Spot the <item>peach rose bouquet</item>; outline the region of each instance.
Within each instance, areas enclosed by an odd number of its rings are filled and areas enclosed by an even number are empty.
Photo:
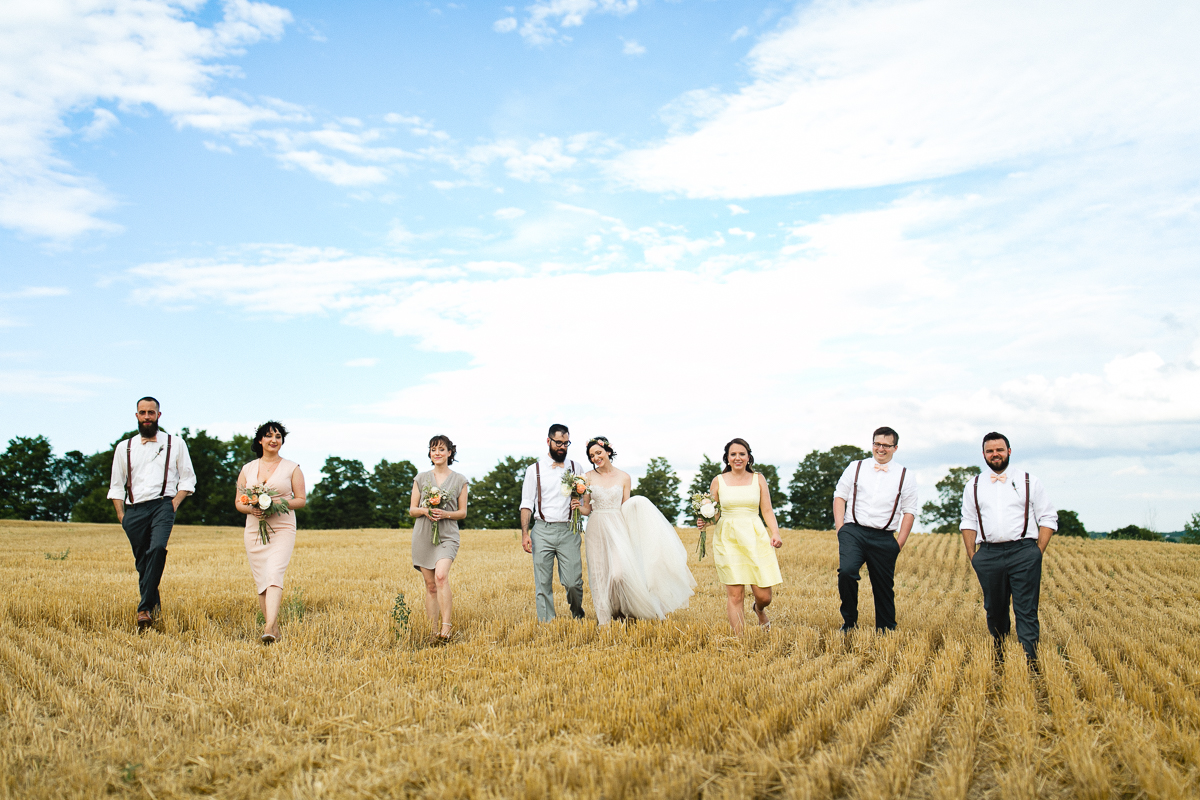
[[[590,491],[590,482],[583,476],[574,474],[565,469],[560,490],[564,497],[573,498],[581,498]],[[572,523],[571,533],[578,533],[580,524],[580,513],[578,507],[572,511],[571,517]]]
[[[430,510],[444,507],[446,493],[439,487],[431,483],[422,488],[422,492],[421,507]],[[439,520],[430,518],[432,526],[431,542],[434,546],[438,545],[440,541],[439,532]]]

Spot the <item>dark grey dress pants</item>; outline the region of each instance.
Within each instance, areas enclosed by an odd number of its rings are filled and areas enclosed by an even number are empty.
[[[971,562],[982,587],[988,629],[999,645],[1001,639],[1011,632],[1009,608],[1010,599],[1016,621],[1017,637],[1030,660],[1036,659],[1040,630],[1038,616],[1042,555],[1036,539],[1027,538],[1016,541],[999,543],[982,543]]]
[[[174,524],[175,514],[171,498],[163,498],[126,506],[122,524],[131,545],[139,577],[140,601],[137,610],[153,613],[160,606],[159,585],[164,570],[168,541]]]
[[[839,556],[838,581],[842,617],[846,628],[856,627],[858,620],[858,592],[861,567],[866,564],[873,591],[876,629],[891,630],[896,629],[894,584],[895,566],[900,549],[899,544],[891,532],[847,522],[838,530]]]

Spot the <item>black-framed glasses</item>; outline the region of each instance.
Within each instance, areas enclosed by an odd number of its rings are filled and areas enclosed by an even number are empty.
[[[550,439],[551,444],[561,447],[568,447],[573,443],[569,440],[565,441]]]
[[[873,448],[884,449],[893,449],[898,445],[877,442],[873,442]]]

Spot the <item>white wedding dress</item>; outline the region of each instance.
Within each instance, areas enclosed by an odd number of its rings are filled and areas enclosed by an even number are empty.
[[[674,528],[650,501],[642,497],[633,497],[622,505],[623,487],[592,486],[591,491],[592,512],[586,526],[585,543],[589,581],[593,605],[600,625],[608,624],[613,618],[661,619],[668,613],[687,605],[697,583],[686,565],[687,553]]]

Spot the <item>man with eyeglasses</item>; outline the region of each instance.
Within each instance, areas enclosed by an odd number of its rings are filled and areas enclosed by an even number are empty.
[[[852,462],[841,476],[834,493],[833,510],[839,545],[838,589],[841,601],[842,632],[853,630],[858,624],[858,586],[862,565],[866,564],[873,592],[876,629],[884,631],[896,629],[894,582],[896,560],[912,529],[918,507],[918,499],[914,480],[907,478],[907,469],[893,461],[898,446],[898,432],[887,426],[875,429],[872,446],[873,458]]]
[[[1009,634],[1012,624],[1008,608],[1011,599],[1018,640],[1035,669],[1040,630],[1038,615],[1042,557],[1058,524],[1057,510],[1049,500],[1040,481],[1025,471],[1012,469],[1010,444],[1006,435],[991,431],[983,439],[983,457],[991,473],[977,476],[964,487],[960,528],[967,555],[981,585],[988,629],[994,638],[998,657],[1003,657],[1002,640]]]
[[[524,478],[520,511],[523,549],[533,556],[537,614],[539,621],[548,622],[556,618],[553,597],[553,579],[554,563],[557,558],[560,582],[565,589],[569,607],[574,618],[583,619],[583,571],[580,533],[571,531],[571,511],[579,506],[579,499],[562,494],[564,473],[568,468],[573,475],[583,475],[582,467],[566,457],[570,444],[568,427],[556,423],[549,428],[547,440],[548,453],[527,468]],[[532,531],[529,524],[534,516]]]

